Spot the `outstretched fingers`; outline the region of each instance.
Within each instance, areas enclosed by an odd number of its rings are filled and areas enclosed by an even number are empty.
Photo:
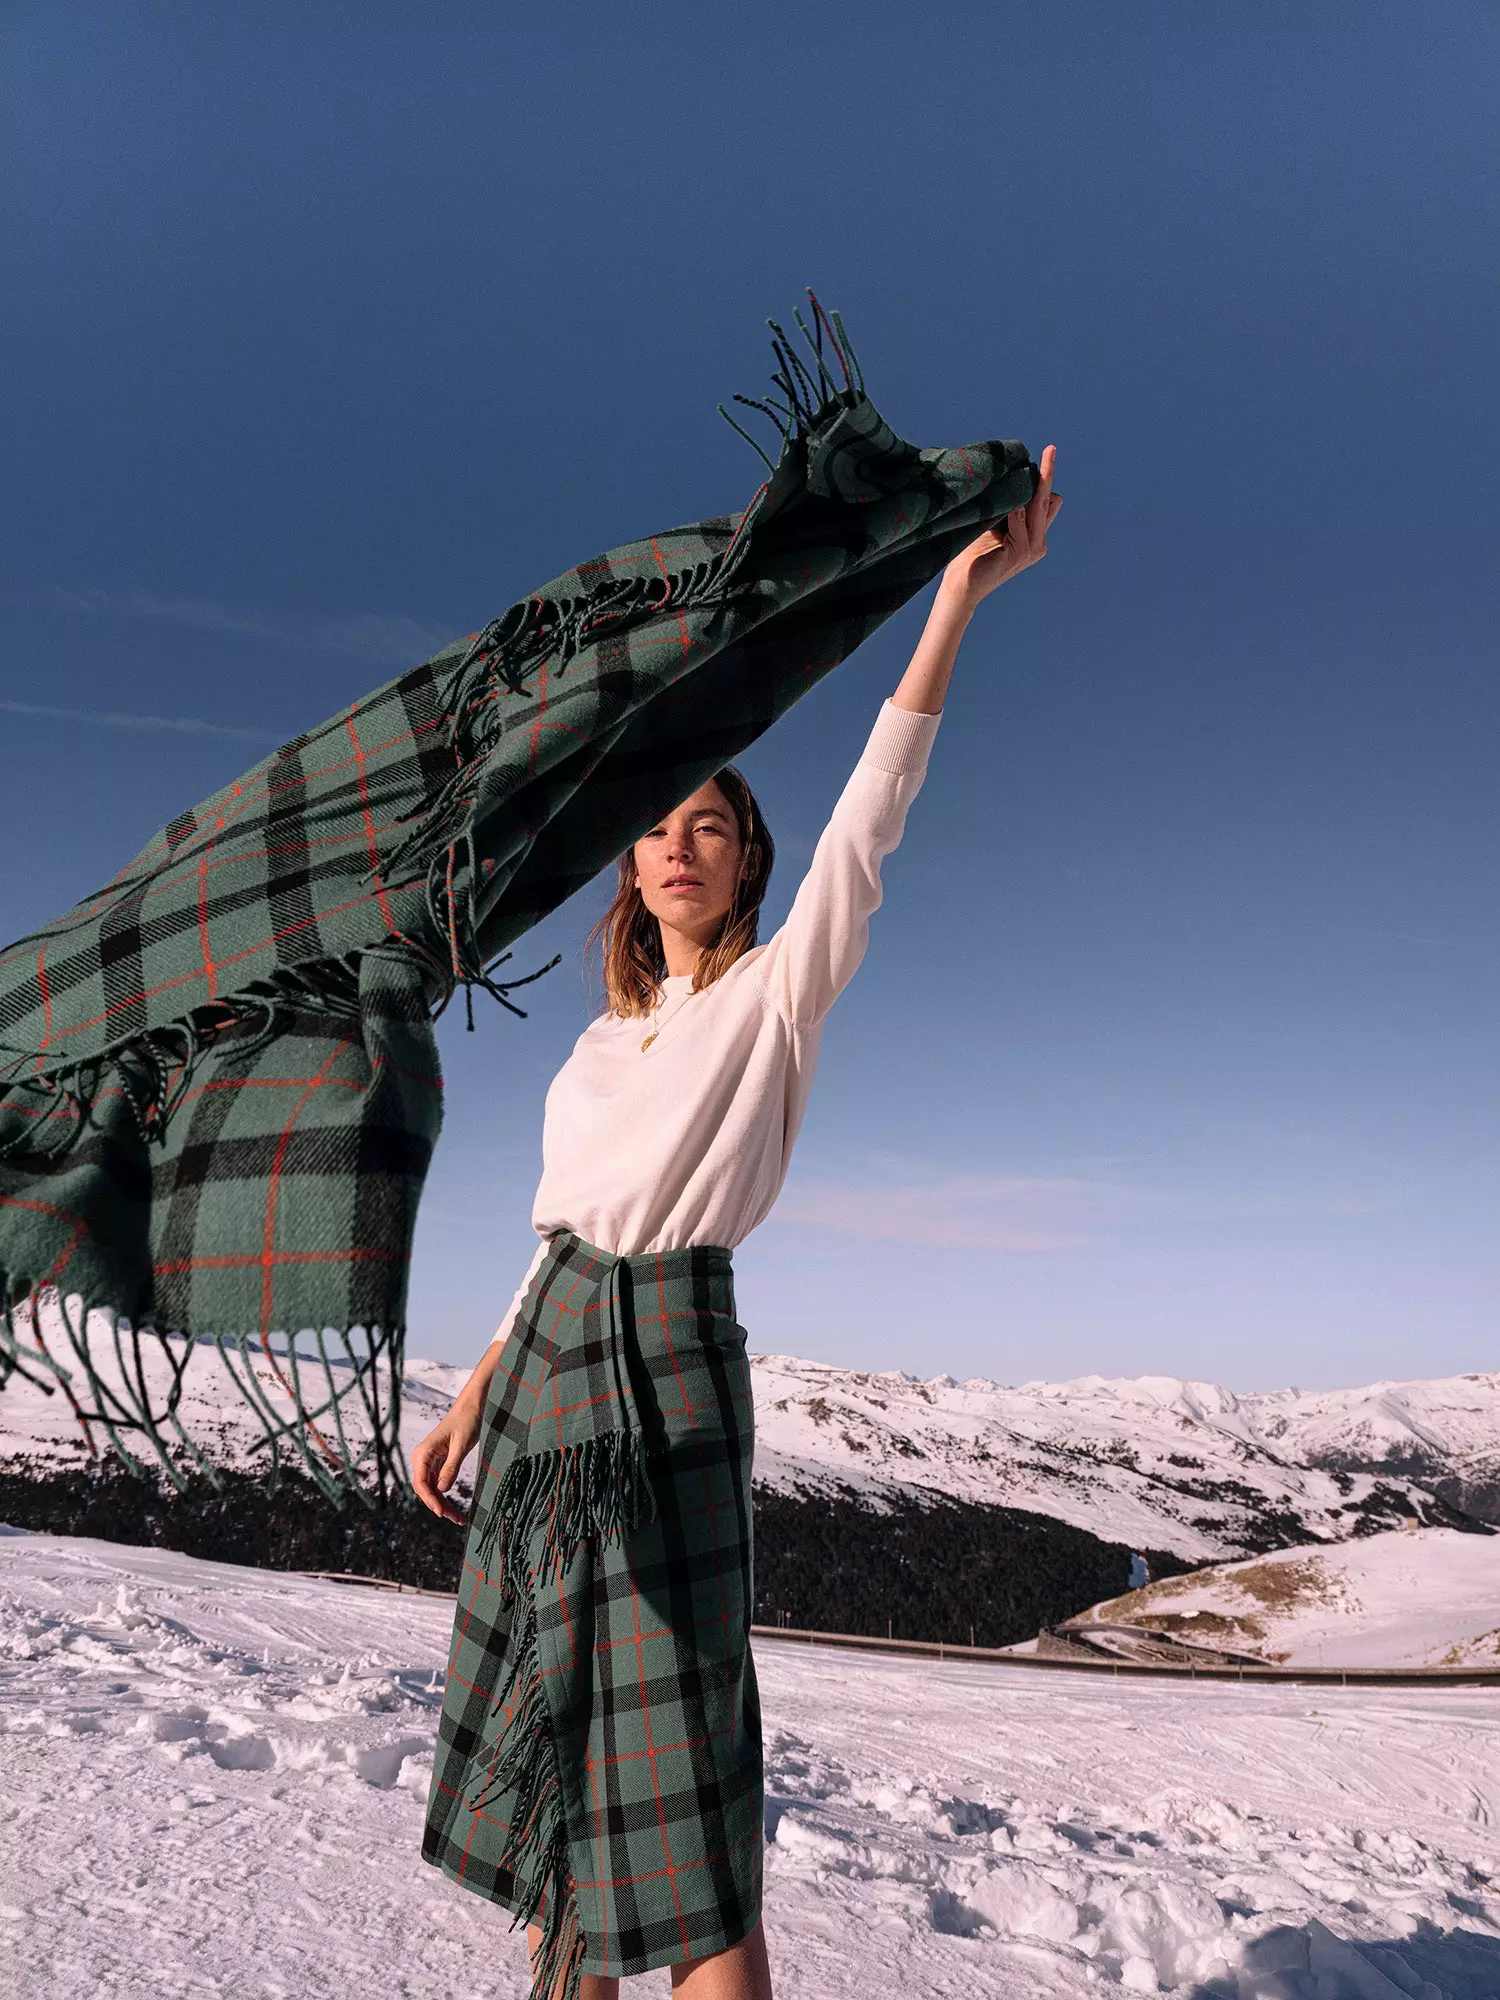
[[[1043,540],[1054,511],[1051,506],[1053,476],[1057,449],[1050,444],[1043,450],[1039,466],[1039,475],[1032,497],[1025,510],[1028,542],[1034,544]]]

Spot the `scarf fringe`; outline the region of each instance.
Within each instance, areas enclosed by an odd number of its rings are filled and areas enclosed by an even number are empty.
[[[132,1474],[149,1478],[153,1465],[181,1493],[195,1475],[222,1491],[222,1475],[187,1432],[180,1415],[189,1365],[198,1349],[211,1348],[262,1429],[269,1492],[275,1492],[284,1463],[304,1472],[339,1509],[351,1498],[374,1507],[407,1482],[399,1434],[405,1327],[328,1330],[311,1334],[311,1350],[288,1342],[276,1347],[260,1332],[189,1338],[127,1324],[103,1302],[62,1296],[55,1287],[13,1281],[0,1271],[0,1390],[13,1375],[48,1394],[63,1394],[96,1461],[102,1437]],[[345,1424],[349,1411],[359,1411],[369,1435],[356,1441]],[[147,1357],[165,1363],[165,1381],[153,1387]],[[115,1369],[107,1376],[98,1365],[96,1347],[112,1358]],[[270,1400],[272,1384],[292,1406],[290,1412]]]
[[[408,1481],[398,1435],[404,1326],[316,1330],[274,1347],[265,1329],[194,1336],[128,1323],[115,1297],[68,1296],[44,1275],[0,1269],[0,1389],[13,1374],[47,1393],[63,1393],[96,1460],[101,1437],[135,1476],[149,1477],[148,1459],[181,1492],[193,1474],[222,1489],[220,1473],[189,1435],[179,1416],[186,1370],[197,1346],[211,1346],[263,1432],[268,1490],[275,1491],[284,1459],[302,1469],[339,1508],[352,1494],[369,1505]],[[147,1145],[159,1144],[203,1065],[228,1038],[235,1060],[248,1060],[302,1014],[360,1026],[360,955],[289,968],[93,1057],[17,1076],[19,1065],[38,1060],[12,1051],[0,1078],[0,1118],[15,1128],[0,1136],[0,1162],[21,1152],[57,1164],[95,1128],[98,1105],[107,1091],[123,1096]],[[370,1435],[356,1443],[344,1428],[348,1409],[361,1412]],[[147,1356],[165,1363],[166,1381],[154,1388],[148,1379]],[[114,1359],[109,1377],[96,1365],[95,1347]],[[292,1410],[279,1409],[266,1391],[279,1388]]]
[[[531,2000],[577,2000],[586,1948],[571,1873],[568,1838],[555,1743],[540,1665],[534,1603],[523,1596],[511,1632],[512,1665],[492,1710],[503,1711],[515,1697],[499,1750],[467,1803],[476,1813],[509,1792],[511,1816],[508,1835],[497,1865],[515,1880],[515,1929],[536,1922],[543,1936],[533,1960]]]
[[[616,1541],[657,1513],[644,1434],[631,1426],[516,1459],[498,1482],[471,1558],[497,1585],[502,1603],[514,1606],[506,1672],[491,1702],[490,1716],[501,1718],[501,1734],[466,1802],[474,1813],[504,1798],[510,1826],[497,1866],[514,1877],[516,1924],[540,1923],[543,1937],[534,1958],[531,2000],[577,2000],[587,1945],[578,1913],[554,1729],[539,1657],[536,1598],[538,1587],[567,1569],[587,1540]]]
[[[516,1924],[540,1923],[544,1935],[533,1962],[532,2000],[577,2000],[586,1948],[572,1880],[555,1740],[540,1663],[534,1593],[538,1585],[565,1570],[588,1539],[616,1540],[657,1513],[644,1439],[638,1430],[622,1430],[517,1460],[500,1480],[473,1559],[497,1580],[503,1600],[516,1606],[510,1638],[510,1666],[492,1701],[491,1714],[505,1716],[502,1738],[467,1804],[475,1812],[508,1795],[511,1828],[497,1865],[517,1880]]]
[[[536,595],[512,606],[482,629],[453,669],[437,718],[445,726],[457,768],[404,835],[382,854],[378,872],[390,888],[418,879],[424,883],[429,919],[448,949],[444,975],[451,983],[482,987],[519,1014],[504,994],[527,980],[491,983],[480,938],[482,893],[488,887],[471,832],[489,759],[518,716],[502,697],[534,698],[529,683],[550,659],[561,675],[575,657],[607,632],[623,632],[650,620],[725,601],[749,543],[748,528],[762,496],[757,495],[730,544],[718,554],[670,574],[610,579],[576,597]]]
[[[575,1898],[571,1886],[555,1936],[548,1938],[544,1925],[544,1939],[533,1966],[533,1983],[531,2000],[576,2000],[581,1988],[586,1941],[582,1931]]]
[[[808,352],[805,360],[780,323],[768,318],[776,366],[770,378],[777,395],[757,399],[735,394],[733,401],[766,417],[778,433],[782,453],[844,409],[851,409],[866,398],[865,380],[839,313],[827,311],[810,288],[806,291],[813,322],[810,329],[799,308],[792,313]],[[750,432],[741,426],[722,402],[717,408],[731,428],[756,451],[774,477],[778,465]],[[839,374],[836,378],[825,357],[825,343],[838,364]]]
[[[489,988],[480,941],[480,902],[483,874],[469,829],[478,803],[486,760],[517,718],[501,696],[534,699],[530,683],[549,659],[561,675],[579,652],[608,632],[626,630],[663,616],[724,602],[730,595],[768,489],[763,485],[746,509],[728,546],[717,555],[666,575],[614,577],[575,597],[534,595],[512,606],[480,630],[454,668],[439,712],[458,768],[404,837],[382,856],[381,874],[393,887],[401,876],[425,879],[428,914],[450,950],[446,974],[455,983]],[[738,396],[734,400],[769,416],[780,437],[782,455],[832,417],[865,401],[864,378],[838,314],[828,314],[809,288],[812,329],[794,312],[809,355],[805,361],[779,323],[769,321],[775,363],[771,381],[783,400],[774,406]],[[720,413],[761,457],[774,478],[778,465],[721,404]],[[837,378],[825,359],[825,340],[839,367]]]
[[[19,1114],[14,1131],[0,1138],[0,1160],[25,1151],[56,1162],[93,1126],[96,1106],[107,1084],[124,1096],[147,1143],[163,1141],[171,1117],[186,1096],[204,1059],[232,1032],[236,1058],[254,1057],[298,1012],[360,1022],[358,956],[281,969],[271,977],[250,983],[242,993],[206,1004],[181,1019],[127,1039],[101,1054],[46,1064],[32,1052],[12,1050],[0,1073],[0,1102]]]
[[[501,1478],[475,1548],[474,1560],[485,1573],[496,1576],[505,1598],[528,1598],[533,1588],[566,1570],[587,1540],[617,1541],[657,1513],[645,1439],[638,1429],[612,1431],[563,1447],[518,1458]]]

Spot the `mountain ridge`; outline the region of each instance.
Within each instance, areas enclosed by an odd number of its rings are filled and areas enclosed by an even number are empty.
[[[753,1356],[758,1425],[756,1481],[785,1490],[848,1487],[879,1506],[882,1490],[925,1491],[1045,1512],[1091,1531],[1207,1562],[1307,1541],[1337,1541],[1413,1521],[1452,1525],[1447,1513],[1500,1521],[1500,1372],[1364,1386],[1346,1390],[1238,1392],[1217,1384],[1153,1376],[1000,1385],[984,1378],[916,1377],[897,1371],[857,1371],[785,1356]]]
[[[1043,1514],[1108,1541],[1166,1553],[1188,1564],[1221,1561],[1310,1542],[1337,1542],[1407,1524],[1457,1526],[1500,1521],[1500,1372],[1366,1385],[1346,1390],[1241,1392],[1214,1383],[1159,1376],[1020,1383],[850,1369],[789,1356],[751,1356],[757,1418],[756,1483],[765,1492],[855,1503],[879,1511],[941,1501]],[[0,1470],[40,1479],[88,1470],[93,1462],[65,1401],[15,1378],[0,1392]],[[215,1465],[243,1473],[266,1465],[255,1421],[227,1380],[210,1344],[199,1342],[183,1370],[182,1420]],[[416,1358],[408,1363],[402,1434],[408,1453],[445,1411],[469,1371]],[[270,1359],[257,1370],[268,1401],[285,1395]],[[147,1365],[167,1385],[168,1363],[158,1354]],[[103,1372],[114,1364],[102,1338],[94,1349]]]

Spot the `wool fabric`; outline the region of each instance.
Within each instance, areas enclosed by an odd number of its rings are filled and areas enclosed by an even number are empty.
[[[582,1972],[621,1975],[715,1955],[746,1937],[759,1917],[764,1830],[760,1712],[750,1649],[752,1400],[744,1332],[736,1322],[729,1251],[710,1245],[619,1259],[567,1232],[551,1240],[493,1374],[482,1421],[479,1474],[459,1594],[422,1852],[461,1885],[541,1927],[544,1942],[533,1966],[533,2000],[572,2000]],[[650,1489],[609,1520],[589,1522],[581,1504],[591,1448],[624,1437],[639,1445]]]
[[[0,1384],[14,1370],[68,1397],[83,1428],[128,1457],[153,1453],[174,1477],[196,1450],[180,1419],[182,1374],[193,1337],[215,1343],[273,1443],[336,1494],[403,1478],[398,1435],[408,1273],[417,1206],[441,1119],[441,1074],[429,1017],[461,985],[506,993],[493,967],[517,939],[759,735],[939,570],[980,527],[1031,497],[1037,472],[1019,442],[922,451],[900,440],[872,406],[837,322],[820,315],[806,357],[777,342],[783,449],[745,510],[644,538],[579,565],[432,659],[292,741],[198,807],[180,813],[97,895],[0,953]],[[95,1308],[115,1323],[121,1360],[100,1366],[85,1318]],[[61,1321],[45,1336],[38,1306]]]

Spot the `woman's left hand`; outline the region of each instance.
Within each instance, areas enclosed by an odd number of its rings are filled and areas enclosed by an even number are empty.
[[[1062,498],[1051,490],[1056,448],[1050,445],[1042,452],[1036,489],[1030,502],[991,526],[949,563],[943,575],[942,592],[960,599],[970,609],[1001,584],[1043,558],[1047,552],[1047,533],[1062,504]]]

